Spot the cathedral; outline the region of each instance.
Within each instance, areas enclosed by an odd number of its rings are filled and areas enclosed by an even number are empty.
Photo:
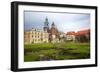
[[[49,41],[53,43],[58,42],[59,42],[59,32],[54,22],[52,22],[51,27],[52,28],[49,28],[49,24],[47,16],[44,23],[44,29],[43,27],[44,31],[45,31],[49,33]]]

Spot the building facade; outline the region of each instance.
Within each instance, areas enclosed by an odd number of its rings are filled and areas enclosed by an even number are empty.
[[[73,31],[71,32],[67,32],[66,36],[66,40],[69,41],[75,41],[75,32]]]
[[[90,40],[90,29],[85,29],[87,30],[76,31],[78,32],[71,31],[73,32],[67,32],[66,37],[67,41],[71,41],[84,42],[89,42]]]
[[[76,40],[79,42],[90,42],[90,29],[88,29],[86,30],[78,31],[76,34]]]
[[[49,33],[45,32],[41,30],[35,29],[31,29],[33,30],[25,31],[24,34],[24,43],[27,44],[41,43],[48,43],[49,39]]]

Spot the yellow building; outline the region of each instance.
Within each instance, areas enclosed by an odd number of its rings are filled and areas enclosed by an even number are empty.
[[[25,31],[24,34],[24,43],[26,44],[39,43],[48,43],[49,39],[49,33],[38,29],[31,29],[33,30]]]

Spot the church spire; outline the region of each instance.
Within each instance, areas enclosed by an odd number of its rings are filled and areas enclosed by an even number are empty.
[[[50,26],[56,28],[55,25],[54,21],[53,23],[52,21],[52,26]]]

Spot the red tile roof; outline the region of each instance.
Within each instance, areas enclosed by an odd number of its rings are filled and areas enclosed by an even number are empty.
[[[73,31],[71,32],[67,32],[67,35],[75,35],[75,32]]]
[[[75,36],[81,35],[85,35],[90,33],[90,29],[86,29],[88,30],[82,30],[77,32],[71,31],[72,32],[67,32],[66,35],[77,35]]]
[[[75,34],[77,35],[85,35],[90,33],[90,29],[86,30],[79,31]]]

